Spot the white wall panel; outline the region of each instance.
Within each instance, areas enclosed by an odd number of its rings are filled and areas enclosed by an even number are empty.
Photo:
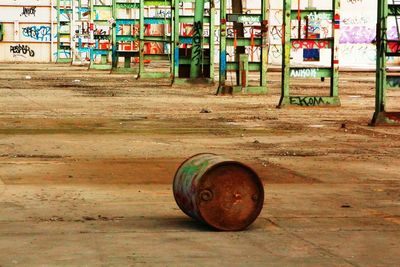
[[[22,6],[42,6],[47,5],[47,6],[51,4],[51,0],[1,0],[0,3],[2,5]],[[55,2],[57,1],[53,0],[55,4]]]
[[[56,42],[56,28],[53,24],[53,34],[50,30],[50,20],[52,11],[54,22],[56,21],[56,10],[50,8],[51,0],[0,0],[0,23],[5,23],[5,32],[4,39],[0,44],[0,61],[31,61],[44,62],[50,60],[51,51],[49,43],[52,37]],[[374,67],[376,57],[374,41],[376,32],[376,0],[341,0],[341,29],[339,51],[340,66],[361,67]],[[270,14],[269,21],[270,45],[269,62],[277,65],[281,64],[282,10],[283,0],[270,1]],[[35,51],[35,57],[23,55],[10,55],[10,45],[19,45],[27,45]],[[245,9],[255,14],[260,5],[256,0],[244,0]],[[331,1],[313,0],[313,5],[319,9],[331,8]],[[389,26],[389,37],[397,39],[397,30],[393,22]],[[217,52],[215,56],[218,62],[219,31],[215,31]],[[299,63],[302,57],[300,51],[294,52],[294,60]],[[305,8],[310,0],[300,0],[300,8]],[[330,57],[321,52],[321,61]],[[293,9],[297,9],[297,1],[293,0]],[[99,16],[108,18],[110,14],[99,14]],[[257,61],[259,53],[255,52],[254,56]],[[219,0],[214,1],[218,9]],[[57,0],[53,0],[54,5]]]
[[[50,62],[52,51],[50,44],[53,36],[53,43],[56,39],[56,25],[54,24],[56,19],[56,9],[51,7],[51,0],[0,0],[0,21],[4,26],[4,32],[3,41],[0,42],[0,61],[13,62]],[[53,15],[53,32],[51,26],[51,19]],[[52,46],[54,51],[55,45]]]
[[[50,22],[50,7],[28,7],[24,6],[18,7],[10,7],[12,6],[7,7],[1,6],[0,15],[0,20],[4,22],[10,22],[14,21],[25,22],[29,23],[32,22]]]
[[[17,43],[9,43],[0,45],[0,58],[5,62],[50,62],[50,44],[37,43],[35,44],[20,43],[16,42]]]

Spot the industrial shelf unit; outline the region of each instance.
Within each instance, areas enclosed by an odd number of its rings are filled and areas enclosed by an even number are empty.
[[[243,10],[242,0],[232,0],[232,13],[228,13],[228,0],[220,0],[220,53],[219,76],[219,85],[217,93],[221,94],[232,93],[253,93],[262,94],[267,92],[267,79],[268,57],[269,44],[268,41],[268,20],[269,0],[260,0],[261,10],[261,14],[254,14],[248,13]],[[260,61],[253,60],[251,55],[245,51],[247,47],[253,49],[256,47],[260,49]],[[236,72],[236,80],[234,85],[230,86],[226,84],[228,72]],[[257,80],[259,80],[259,85],[250,85],[248,76],[250,72],[258,74]],[[228,50],[233,48],[234,55],[230,54],[234,61],[228,61]],[[252,33],[251,36],[245,36],[244,31],[245,26]]]
[[[127,73],[131,73],[138,74],[138,67],[132,69],[132,58],[137,59],[139,58],[139,9],[140,7],[139,0],[113,0],[113,12],[114,24],[112,38],[112,72]],[[124,59],[124,63],[123,67],[119,67],[119,60],[122,56]]]
[[[73,41],[72,23],[73,21],[73,10],[74,0],[57,0],[57,53],[56,51],[57,56],[56,63],[72,63],[73,57],[72,53]]]
[[[97,0],[91,0],[90,11],[90,36],[91,40],[90,49],[91,52],[90,57],[90,69],[111,70],[111,41],[112,35],[111,30],[112,26],[113,10],[112,0],[103,1]]]
[[[174,0],[160,0],[156,1],[148,0],[140,0],[140,7],[139,50],[140,54],[139,59],[139,71],[138,78],[172,78],[173,66],[172,42],[173,34],[173,8]],[[148,30],[157,25],[162,27],[163,32],[156,34],[149,33]],[[151,44],[157,45],[160,49],[156,52],[152,54]],[[168,72],[162,71],[156,67],[166,65],[169,70]],[[152,11],[156,12],[157,10],[161,10],[160,15],[150,14]],[[149,61],[149,68],[146,68],[145,63]],[[147,9],[148,14],[146,15],[145,9]]]
[[[74,0],[73,10],[72,17],[72,30],[73,36],[72,59],[72,64],[84,65],[90,63],[90,34],[89,30],[90,26],[90,0]]]
[[[378,0],[377,45],[377,61],[376,84],[376,97],[375,112],[372,121],[372,125],[400,125],[400,111],[396,112],[387,112],[387,90],[399,90],[400,86],[400,74],[392,71],[388,74],[387,65],[387,58],[391,57],[395,58],[400,56],[400,35],[399,28],[400,6],[400,1],[395,1],[393,0],[391,4],[388,4],[388,0]],[[388,18],[391,18],[395,20],[395,24],[397,28],[397,38],[389,40],[387,32],[388,28]]]
[[[173,52],[174,56],[173,61],[173,83],[189,83],[191,82],[214,83],[214,74],[215,63],[214,59],[215,47],[215,17],[216,13],[214,0],[175,0],[174,11],[174,31]],[[184,14],[184,10],[185,4],[191,4],[194,11],[192,14]],[[179,13],[182,8],[182,14]]]
[[[279,107],[290,106],[301,106],[305,107],[314,106],[340,106],[340,102],[338,85],[339,71],[338,48],[340,24],[340,13],[339,15],[340,0],[332,0],[332,8],[328,10],[318,10],[315,8],[309,7],[305,9],[298,6],[297,9],[292,9],[292,0],[284,0],[283,15],[284,28],[282,64],[282,92]],[[330,87],[329,96],[306,96],[292,95],[290,91],[291,78],[319,78],[323,80],[330,77]],[[303,51],[304,55],[318,58],[321,46],[325,49],[330,49],[330,65],[326,67],[313,66],[313,67],[295,65],[291,66],[291,52],[294,43],[299,43],[306,44],[307,50]],[[309,33],[310,25],[313,19],[318,20],[329,20],[331,36],[323,38],[318,34]],[[296,38],[292,38],[292,28],[297,26]]]

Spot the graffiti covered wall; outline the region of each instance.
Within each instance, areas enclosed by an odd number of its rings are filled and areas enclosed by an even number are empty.
[[[2,0],[0,3],[0,20],[3,30],[3,37],[0,43],[0,61],[5,62],[49,62],[53,60],[52,55],[52,51],[57,47],[54,43],[54,39],[56,32],[56,27],[55,23],[56,17],[56,10],[51,5],[51,0]],[[52,19],[54,23],[51,23]]]
[[[371,68],[375,67],[376,53],[375,39],[376,34],[377,5],[376,0],[341,0],[340,15],[341,20],[339,46],[339,63],[341,67],[367,67]],[[282,45],[282,12],[283,0],[270,1],[269,30],[270,49],[269,56],[269,63],[276,65],[281,65]],[[302,49],[311,44],[298,43],[294,43],[292,53],[294,63],[304,63]],[[300,6],[303,10],[308,7],[309,2],[312,2],[313,7],[319,9],[331,9],[331,1],[318,1],[300,0]],[[314,28],[323,36],[327,37],[331,34],[328,29],[330,29],[331,25],[323,25],[323,23]],[[317,47],[321,49],[321,64],[329,62],[330,58],[329,50],[322,47]],[[397,29],[393,22],[389,28],[389,38],[397,38]],[[293,1],[292,9],[297,9],[297,1]],[[247,1],[248,6],[250,9],[254,2]],[[392,59],[392,63],[396,63]]]
[[[374,65],[376,58],[376,47],[374,43],[376,35],[376,23],[377,17],[376,4],[377,0],[342,0],[341,5],[341,16],[340,53],[340,64],[347,66]]]
[[[47,62],[54,61],[56,45],[51,43],[56,41],[56,9],[51,6],[56,4],[56,0],[0,0],[0,21],[3,25],[3,39],[0,43],[0,61],[8,61]],[[339,62],[341,67],[374,67],[376,56],[375,48],[376,22],[376,0],[341,0],[341,26],[339,52]],[[283,0],[270,1],[269,30],[269,64],[281,65],[282,44],[282,12]],[[260,4],[256,1],[243,1],[245,13],[260,13]],[[303,43],[294,44],[293,59],[296,63],[301,63],[303,59],[301,49],[305,47]],[[217,25],[217,30],[213,33],[208,32],[205,28],[204,35],[214,34],[216,38],[216,51],[215,58],[218,62],[219,29]],[[331,1],[319,1],[313,0],[313,6],[318,9],[329,7]],[[393,22],[389,26],[388,38],[397,38],[397,29]],[[245,50],[257,60],[260,54],[259,47],[253,47]],[[328,49],[321,49],[321,64],[329,59]],[[308,6],[309,0],[301,0],[301,9]],[[168,47],[153,47],[151,51],[168,49]],[[162,17],[166,15],[154,13],[154,17]],[[215,5],[219,6],[219,0],[215,0]],[[298,8],[294,0],[293,9]],[[156,29],[162,33],[161,29]],[[250,31],[245,34],[250,35]]]
[[[375,68],[376,52],[375,40],[376,32],[376,18],[377,14],[376,5],[376,0],[341,0],[340,16],[341,18],[341,27],[339,43],[339,63],[341,67],[360,68]],[[269,53],[268,60],[270,64],[276,65],[280,65],[282,61],[282,33],[283,0],[270,1],[269,14]],[[304,63],[303,49],[308,47],[313,44],[297,42],[293,44],[292,59],[294,64],[300,64]],[[301,0],[300,5],[301,9],[308,8],[310,1],[313,8],[320,9],[331,9],[331,1],[317,1]],[[260,14],[260,5],[259,1],[244,1],[244,12],[250,14]],[[321,37],[331,37],[331,26],[326,21],[313,28],[321,33]],[[317,47],[321,50],[319,65],[326,65],[330,60],[330,49],[323,49],[326,47]],[[394,22],[389,25],[389,38],[397,39],[397,29]],[[260,49],[256,47],[251,52],[247,46],[246,51],[255,55],[256,60],[259,60]],[[297,10],[297,1],[292,1],[292,9]],[[215,58],[218,62],[219,47],[217,45]],[[219,29],[215,33],[217,42],[219,42]],[[229,37],[233,37],[233,30],[227,33]],[[393,64],[399,64],[392,59],[388,60]],[[245,30],[245,34],[249,37],[251,32]],[[228,0],[228,8],[230,5],[230,0]],[[296,32],[296,26],[292,30]],[[295,20],[292,24],[296,24]]]

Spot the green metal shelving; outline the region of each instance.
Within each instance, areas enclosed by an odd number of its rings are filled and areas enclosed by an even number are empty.
[[[56,63],[72,63],[73,58],[72,51],[73,40],[72,39],[73,35],[72,30],[72,24],[73,10],[74,0],[57,0],[57,58]]]
[[[215,19],[216,13],[214,1],[206,0],[199,1],[191,0],[176,0],[174,8],[174,18],[173,67],[173,84],[197,82],[214,84],[215,66],[214,56],[215,50]],[[185,4],[191,4],[194,9],[192,14],[180,14],[180,11]],[[186,32],[186,28],[190,29],[190,32]],[[207,29],[208,34],[204,33]]]
[[[173,0],[162,0],[156,1],[144,0],[140,0],[139,38],[139,71],[138,78],[172,78],[173,68],[173,59],[172,46],[173,30],[172,32],[173,24]],[[154,25],[158,25],[163,27],[163,33],[158,35],[146,34],[146,29]],[[146,49],[145,46],[151,44],[157,44],[163,48],[157,53],[146,53]],[[150,14],[146,15],[145,9],[152,10],[163,10],[160,16],[155,16]],[[155,67],[163,65],[170,71],[165,72]],[[145,63],[147,61],[152,62],[147,69]]]
[[[91,40],[90,49],[91,52],[90,57],[90,64],[89,69],[111,70],[111,58],[112,50],[111,46],[112,34],[112,30],[113,6],[111,0],[103,1],[95,0],[91,0],[90,7],[90,36]],[[104,12],[105,18],[103,15]]]
[[[215,51],[215,22],[216,10],[213,0],[62,0],[58,0],[58,62],[63,62],[86,63],[86,55],[83,59],[80,55],[90,51],[89,68],[110,70],[114,72],[137,74],[137,78],[169,78],[172,83],[213,83],[215,71],[214,55]],[[181,31],[183,27],[191,29],[190,33],[184,35]],[[119,60],[124,57],[124,64],[120,67]],[[62,56],[66,49],[68,57]],[[105,19],[104,13],[110,14]]]
[[[113,0],[113,13],[114,23],[112,39],[112,72],[139,74],[139,66],[132,68],[132,58],[139,58],[139,44],[138,46],[139,38],[139,15],[140,5],[139,0]],[[119,67],[119,59],[124,57],[124,63],[123,67]],[[124,16],[120,15],[125,12]],[[129,47],[129,49],[125,49],[125,47]]]
[[[72,51],[72,55],[73,59],[72,64],[84,65],[90,63],[90,43],[91,43],[89,30],[90,26],[90,0],[74,0],[72,20],[72,30],[73,34]]]
[[[284,35],[283,39],[282,74],[282,92],[279,107],[290,106],[300,106],[304,107],[315,106],[340,106],[340,102],[338,85],[339,71],[338,48],[340,24],[340,13],[339,15],[340,0],[332,0],[332,8],[328,10],[318,10],[311,7],[305,8],[297,7],[297,10],[292,9],[292,0],[285,0],[283,9]],[[310,96],[292,95],[290,86],[291,78],[319,78],[323,80],[330,77],[330,87],[329,96]],[[291,61],[291,54],[294,43],[305,43],[307,48],[303,50],[303,55],[314,57],[318,60],[321,46],[331,51],[330,65],[327,67],[321,67],[317,66],[313,67],[301,65],[292,66]],[[330,21],[331,32],[331,36],[325,38],[309,33],[309,24],[315,18],[322,18]],[[296,37],[292,38],[292,27],[297,27]]]
[[[232,13],[228,13],[228,0],[220,0],[220,54],[218,94],[235,93],[252,93],[263,94],[267,92],[267,79],[268,57],[269,44],[268,41],[268,22],[269,0],[259,0],[261,7],[261,14],[252,14],[244,12],[241,0],[232,0]],[[256,47],[260,48],[260,61],[253,60],[250,55],[246,55],[245,48],[247,47],[252,48]],[[255,85],[250,85],[249,76],[250,71],[252,73],[258,73],[259,84]],[[236,72],[236,79],[234,84],[230,86],[226,83],[228,76],[228,72]],[[246,27],[252,32],[256,31],[260,34],[254,34],[250,37],[244,35],[244,27]],[[234,61],[228,61],[227,54],[229,49],[233,51]],[[234,34],[228,34],[228,29]]]
[[[398,20],[400,16],[400,1],[391,1],[390,5],[387,0],[378,0],[377,45],[377,61],[376,84],[376,97],[375,112],[372,121],[372,125],[400,125],[400,111],[396,112],[391,112],[387,111],[387,96],[388,90],[399,90],[400,86],[400,74],[392,71],[388,74],[387,65],[387,57],[400,57],[400,39],[399,22]],[[394,18],[397,29],[397,38],[388,40],[388,36],[387,32],[388,28],[388,18]]]

